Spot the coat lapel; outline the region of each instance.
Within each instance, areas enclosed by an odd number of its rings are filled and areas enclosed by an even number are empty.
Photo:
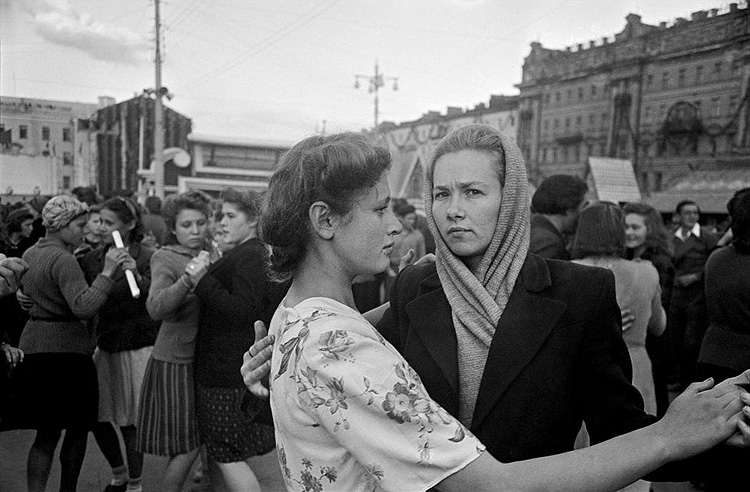
[[[545,297],[538,292],[552,285],[549,272],[544,260],[536,255],[529,255],[496,329],[490,348],[483,375],[472,421],[472,428],[478,428],[511,384],[532,360],[551,333],[558,320],[568,306],[563,302]]]
[[[452,314],[450,306],[440,285],[438,277],[436,273],[422,281],[417,297],[405,307],[410,320],[410,326],[419,337],[429,355],[441,370],[442,374],[455,394],[458,394],[457,342],[452,320]],[[430,375],[424,375],[423,379]]]

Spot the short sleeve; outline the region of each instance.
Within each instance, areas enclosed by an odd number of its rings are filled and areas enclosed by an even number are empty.
[[[300,344],[299,358],[291,370],[297,387],[298,397],[306,412],[369,471],[377,476],[379,486],[386,490],[422,490],[432,487],[476,459],[484,450],[483,445],[459,422],[429,397],[419,377],[398,352],[363,321],[338,316],[336,322],[326,322],[323,327],[311,325],[307,341]]]

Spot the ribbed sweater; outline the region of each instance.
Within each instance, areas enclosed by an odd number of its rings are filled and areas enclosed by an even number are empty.
[[[28,354],[53,352],[58,353],[93,353],[95,340],[93,336],[80,320],[91,318],[105,302],[113,284],[110,279],[102,275],[97,275],[90,287],[86,282],[84,274],[72,253],[68,251],[64,242],[56,238],[43,238],[23,254],[23,259],[31,266],[22,279],[22,292],[31,297],[34,303],[29,313],[32,319],[28,322],[21,336],[19,347]]]
[[[178,245],[169,245],[158,250],[151,256],[151,284],[146,305],[148,312],[152,319],[162,321],[153,350],[153,359],[174,363],[193,363],[200,313],[200,302],[197,296],[192,292],[189,284],[181,279],[185,268],[193,256],[188,249]]]

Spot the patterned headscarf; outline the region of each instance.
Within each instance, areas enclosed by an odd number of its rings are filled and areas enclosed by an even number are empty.
[[[530,217],[527,173],[520,150],[512,139],[488,125],[469,125],[455,130],[441,140],[434,152],[425,186],[424,197],[429,228],[436,241],[438,275],[451,308],[458,343],[460,398],[459,420],[470,427],[481,380],[490,346],[497,325],[508,301],[529,250],[530,234]],[[440,233],[432,213],[432,193],[434,164],[440,157],[461,150],[474,150],[499,154],[501,162],[505,167],[501,206],[494,235],[475,272],[471,271],[461,259],[452,252]]]
[[[54,232],[64,228],[77,217],[87,212],[87,205],[68,195],[58,195],[49,200],[44,207],[42,211],[42,224],[50,231]]]

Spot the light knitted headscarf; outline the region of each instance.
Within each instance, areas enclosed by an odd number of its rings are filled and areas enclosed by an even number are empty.
[[[58,195],[49,200],[45,205],[42,211],[42,224],[49,230],[53,232],[64,228],[77,217],[87,212],[87,205],[68,195]]]
[[[485,125],[470,125],[453,131],[441,140],[434,152],[425,186],[424,196],[429,229],[436,241],[438,275],[451,308],[458,347],[460,399],[459,420],[470,427],[489,348],[497,325],[504,310],[528,253],[530,237],[530,217],[527,174],[521,152],[513,140],[492,127]],[[475,272],[470,271],[464,262],[450,250],[439,230],[432,212],[432,179],[435,162],[442,156],[463,150],[499,153],[501,166],[504,160],[505,174],[500,211],[494,235]]]

